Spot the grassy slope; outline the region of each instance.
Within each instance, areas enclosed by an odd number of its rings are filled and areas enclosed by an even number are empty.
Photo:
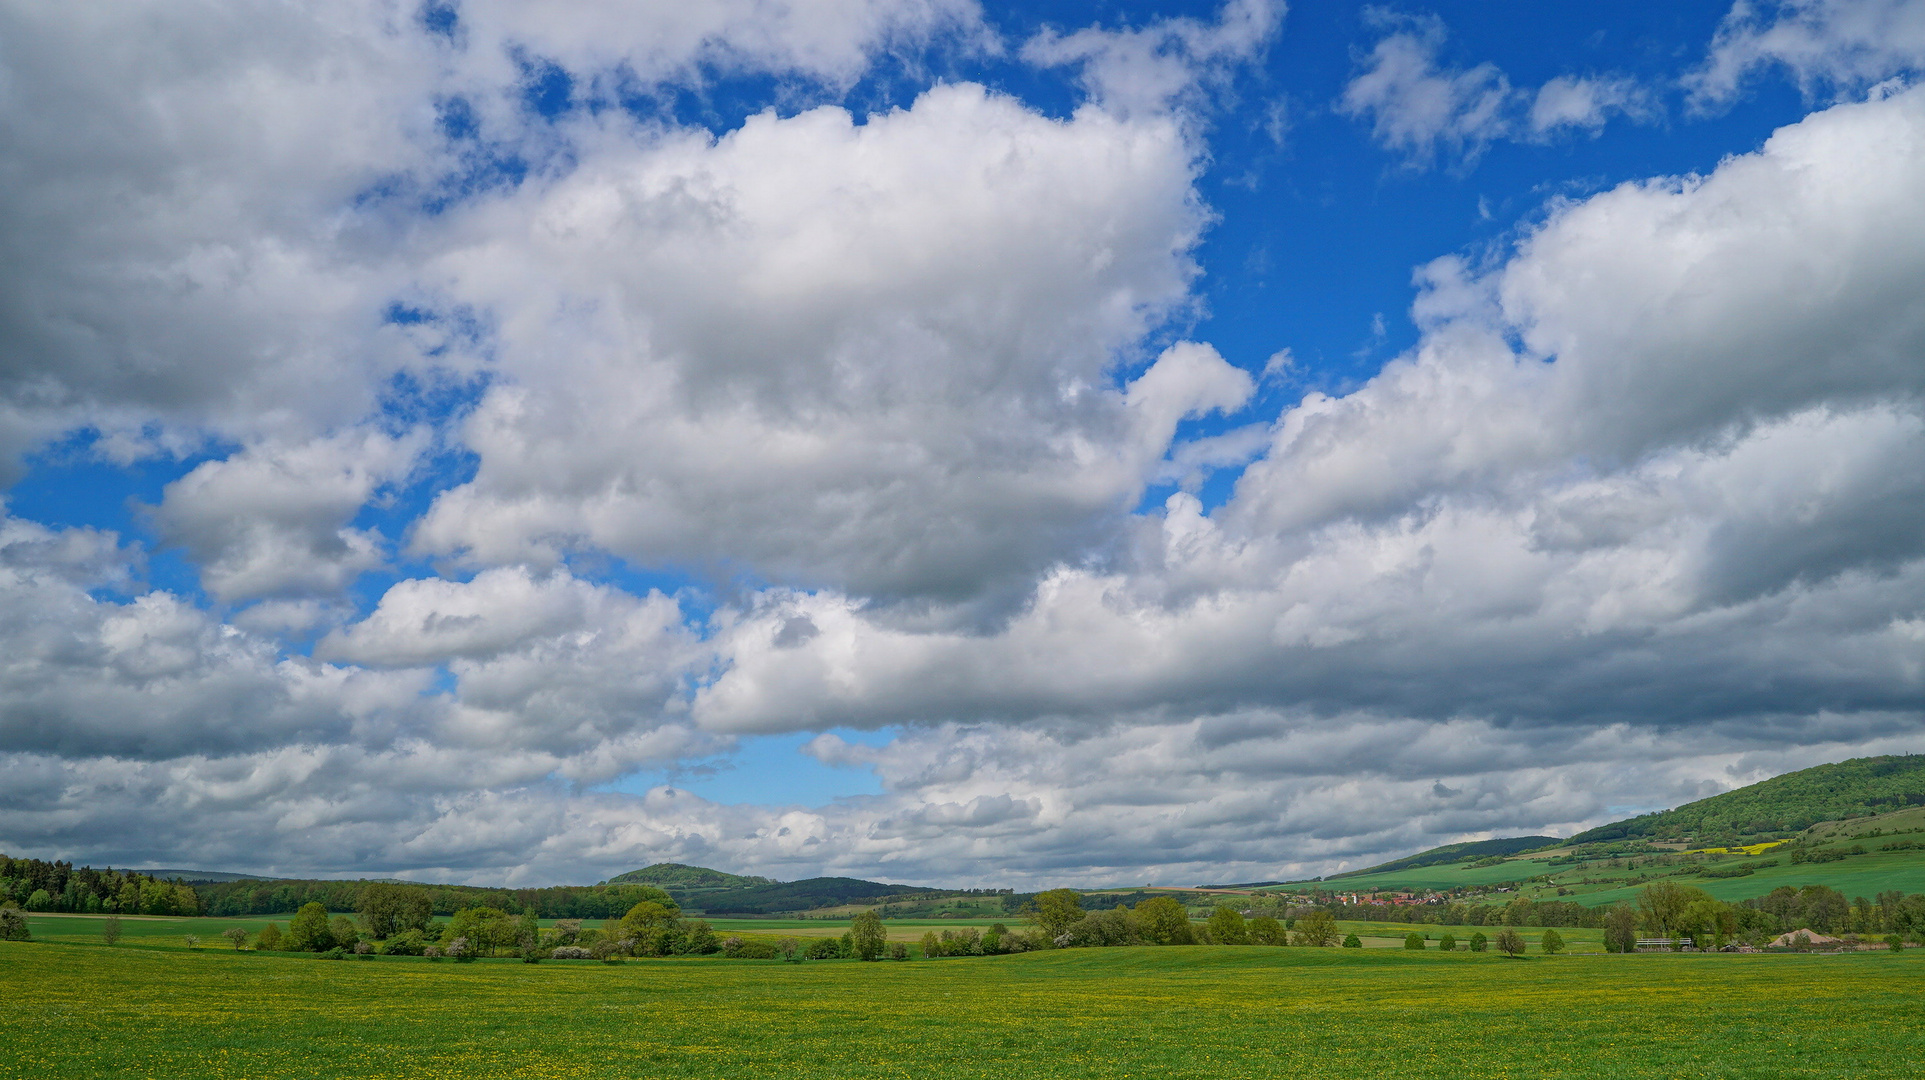
[[[9,1003],[7,1052],[0,1055],[0,1078],[196,1076],[209,1078],[454,1077],[843,1078],[1304,1078],[1613,1077],[1912,1077],[1925,1070],[1913,1016],[1925,955],[1503,958],[1384,950],[1218,949],[1079,950],[1001,958],[900,963],[657,961],[622,965],[492,962],[462,965],[398,959],[333,963],[304,958],[0,943],[0,991]]]
[[[1708,836],[1727,831],[1737,834],[1785,833],[1802,830],[1822,821],[1886,812],[1904,805],[1904,797],[1925,795],[1925,754],[1854,759],[1793,772],[1669,810],[1595,828],[1572,838],[1573,843],[1628,837]]]
[[[1762,895],[1780,886],[1828,885],[1850,896],[1875,896],[1878,892],[1895,889],[1907,893],[1925,893],[1925,850],[1881,852],[1879,846],[1896,841],[1925,841],[1925,808],[1912,808],[1872,817],[1815,825],[1800,836],[1813,851],[1835,850],[1862,844],[1869,852],[1834,862],[1790,864],[1782,850],[1767,851],[1750,858],[1727,857],[1704,865],[1712,869],[1728,869],[1776,862],[1748,876],[1722,879],[1685,876],[1664,878],[1700,888],[1721,899],[1736,900]],[[1550,874],[1554,882],[1522,890],[1527,897],[1556,899],[1559,886],[1573,890],[1566,898],[1592,906],[1634,899],[1641,885],[1582,884],[1582,879],[1627,879],[1638,874],[1669,873],[1672,867],[1609,868],[1600,863],[1559,867],[1548,864],[1551,853],[1537,857],[1515,859],[1500,865],[1475,869],[1453,866],[1437,866],[1339,879],[1324,885],[1342,891],[1445,889],[1489,885]]]

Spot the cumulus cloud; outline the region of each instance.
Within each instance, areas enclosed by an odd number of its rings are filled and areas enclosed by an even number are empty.
[[[1700,107],[1728,102],[1738,93],[1746,78],[1760,68],[1783,67],[1808,95],[1827,90],[1845,96],[1892,77],[1917,74],[1925,65],[1925,8],[1911,0],[1739,0],[1721,22],[1704,65],[1685,80]]]
[[[381,536],[347,524],[382,486],[403,478],[426,441],[419,431],[399,438],[375,431],[355,431],[288,447],[261,442],[227,459],[204,463],[168,486],[154,517],[164,544],[184,546],[200,571],[206,591],[224,602],[291,594],[338,594],[362,572],[384,565]]]
[[[1337,104],[1338,111],[1371,124],[1373,137],[1383,147],[1401,153],[1413,167],[1426,168],[1443,155],[1460,164],[1472,164],[1495,142],[1507,139],[1543,141],[1572,128],[1595,134],[1613,113],[1641,119],[1654,111],[1649,93],[1626,76],[1557,76],[1533,92],[1516,88],[1501,70],[1489,62],[1466,68],[1450,66],[1440,58],[1447,35],[1443,22],[1435,17],[1407,17],[1374,8],[1369,21],[1388,31],[1360,61],[1360,69],[1347,85]]]
[[[1076,66],[1093,102],[1117,113],[1166,113],[1172,105],[1226,80],[1230,74],[1259,55],[1276,36],[1286,6],[1271,0],[1228,0],[1214,24],[1190,18],[1161,19],[1137,29],[1084,28],[1065,34],[1048,27],[1022,46],[1022,59],[1040,66]]]
[[[1192,194],[1197,148],[1169,115],[1126,120],[1092,107],[1057,121],[975,85],[947,85],[861,124],[837,106],[785,118],[763,113],[720,139],[696,133],[638,146],[618,127],[581,136],[601,148],[567,177],[475,210],[479,241],[437,260],[449,294],[495,313],[500,375],[461,434],[480,459],[474,480],[441,495],[413,533],[415,550],[484,564],[552,561],[577,548],[726,573],[748,566],[766,578],[875,596],[955,602],[1027,586],[1037,570],[1086,546],[1135,501],[1185,413],[1240,405],[1249,382],[1209,350],[1175,351],[1121,389],[1114,378],[1147,331],[1189,303],[1193,247],[1207,218]]]

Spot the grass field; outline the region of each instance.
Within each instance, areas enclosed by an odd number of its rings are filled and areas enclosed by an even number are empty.
[[[398,958],[337,962],[269,954],[72,946],[0,942],[0,989],[9,1005],[0,1078],[93,1077],[324,1078],[328,1077],[821,1078],[1350,1078],[1636,1078],[1915,1077],[1925,1070],[1915,1025],[1925,954],[1531,958],[1267,948],[1132,948],[900,963],[661,960],[622,964],[492,961],[463,965]]]

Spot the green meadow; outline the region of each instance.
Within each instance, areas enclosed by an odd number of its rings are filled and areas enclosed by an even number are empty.
[[[1915,1023],[1925,976],[1925,951],[1834,955],[1534,957],[1261,947],[1132,947],[909,962],[633,960],[626,963],[482,961],[465,965],[403,957],[339,961],[227,950],[66,945],[47,941],[0,944],[0,987],[9,1007],[0,1078],[113,1077],[299,1078],[360,1077],[755,1078],[1119,1078],[1584,1077],[1629,1078],[1917,1077],[1925,1068]]]

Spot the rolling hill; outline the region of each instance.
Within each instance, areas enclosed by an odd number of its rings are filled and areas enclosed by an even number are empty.
[[[822,877],[783,882],[674,863],[661,863],[612,877],[607,884],[648,884],[662,889],[688,912],[753,915],[797,912],[855,904],[887,903],[965,894],[970,891],[891,884],[844,877]]]
[[[1574,844],[1633,838],[1739,842],[1748,837],[1783,835],[1804,830],[1818,823],[1872,815],[1909,806],[1925,806],[1925,754],[1853,759],[1793,772],[1668,810],[1600,826],[1572,837],[1567,843]]]
[[[1564,899],[1590,906],[1632,899],[1644,885],[1661,878],[1697,887],[1727,901],[1760,895],[1782,886],[1828,885],[1850,896],[1871,896],[1884,891],[1925,892],[1925,754],[1855,759],[1786,774],[1670,810],[1603,825],[1562,841],[1546,837],[1523,837],[1444,846],[1362,870],[1281,886],[1281,891],[1431,891],[1469,900]]]

